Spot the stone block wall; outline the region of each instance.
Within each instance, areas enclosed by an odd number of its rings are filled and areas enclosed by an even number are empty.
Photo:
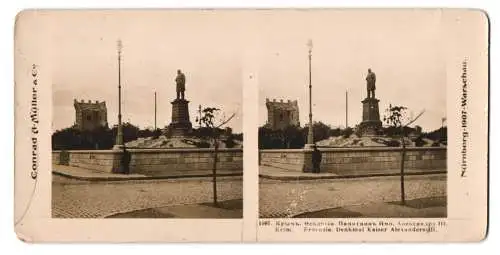
[[[132,157],[131,156],[130,168],[133,173],[150,174],[167,173],[170,171],[205,171],[210,172],[212,169],[214,160],[213,149],[141,149],[131,149]],[[238,171],[243,171],[243,156],[242,149],[219,149],[218,153],[217,170]]]
[[[306,150],[300,149],[271,149],[267,150],[260,150],[259,154],[260,165],[265,165],[295,171],[303,171],[306,155]]]
[[[84,168],[98,171],[107,172],[112,172],[114,168],[118,168],[120,160],[120,153],[110,150],[75,150],[66,152],[60,151],[52,151],[52,160],[53,164],[60,165],[66,165]],[[69,156],[65,163],[63,154],[68,152]]]
[[[52,151],[52,164],[55,165],[62,165],[61,162],[60,157],[61,151]]]
[[[370,148],[329,148],[319,149],[322,153],[321,172],[328,172],[343,175],[369,173],[375,171],[399,169],[401,162],[401,148],[388,148],[384,147]],[[293,171],[302,171],[311,165],[310,158],[310,150],[297,149],[299,150],[260,150],[261,165],[266,165]],[[431,170],[446,170],[446,148],[432,147],[407,148],[405,159],[405,167],[408,169]]]
[[[213,164],[213,149],[128,149],[131,154],[130,173],[150,175],[158,175],[181,171],[185,172],[194,171],[198,173],[201,171],[211,172]],[[111,172],[119,166],[121,153],[119,151],[105,150],[82,150],[80,151],[68,151],[69,155],[68,165],[88,169],[105,172]],[[217,170],[223,170],[241,172],[243,169],[243,156],[242,149],[219,149],[218,153]],[[64,164],[61,161],[61,151],[52,151],[52,160],[53,164]]]

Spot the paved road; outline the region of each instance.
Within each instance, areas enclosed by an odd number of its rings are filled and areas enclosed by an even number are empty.
[[[400,200],[400,184],[399,177],[381,177],[331,180],[291,181],[280,181],[265,179],[260,179],[260,200],[259,207],[261,217],[288,217],[302,213],[331,208],[355,205],[361,205],[366,203],[396,201]],[[417,198],[446,196],[446,175],[441,174],[439,175],[409,176],[405,177],[406,183],[406,197],[408,200]]]
[[[59,176],[53,175],[52,194],[52,213],[53,217],[75,218],[97,218],[130,211],[151,208],[173,205],[201,203],[212,201],[212,183],[210,178],[185,179],[163,180],[95,182],[79,181]],[[241,177],[220,177],[218,180],[218,195],[219,200],[242,199],[242,181]]]

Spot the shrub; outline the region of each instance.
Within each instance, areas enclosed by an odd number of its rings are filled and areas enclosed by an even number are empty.
[[[432,147],[439,147],[440,146],[440,142],[436,141],[435,140],[432,144]]]
[[[414,142],[415,142],[415,146],[417,147],[421,147],[425,145],[425,142],[422,138],[422,136],[420,136],[416,138]]]
[[[390,140],[386,142],[386,145],[390,147],[397,147],[401,146],[401,143],[397,140],[393,140],[395,139],[391,140]]]
[[[210,148],[210,143],[209,143],[205,141],[201,141],[196,143],[197,148]]]
[[[348,127],[349,128],[345,128],[342,132],[342,137],[345,138],[349,138],[354,132],[354,130],[352,128]]]
[[[233,148],[236,144],[233,139],[231,135],[225,140],[224,141],[224,142],[226,146],[226,148]]]
[[[361,138],[362,136],[362,129],[361,128],[357,128],[354,133],[358,138]]]

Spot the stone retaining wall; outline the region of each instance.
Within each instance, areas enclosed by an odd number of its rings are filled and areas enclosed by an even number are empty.
[[[373,147],[366,147],[364,148],[320,148],[322,155],[322,161],[320,167],[322,172],[328,172],[343,175],[368,173],[372,171],[378,171],[386,169],[399,169],[401,162],[401,148]],[[259,154],[260,164],[295,171],[304,171],[309,172],[312,166],[311,157],[311,150],[299,149],[294,150],[260,150]],[[436,147],[413,147],[407,149],[405,159],[405,167],[409,169],[434,170],[446,170],[446,148]]]
[[[213,164],[213,149],[128,149],[131,154],[130,173],[134,173],[150,175],[168,174],[169,172],[180,171],[211,171]],[[64,156],[61,156],[62,151],[52,151],[52,160],[53,164],[62,164],[100,171],[107,172],[112,172],[117,169],[120,163],[121,152],[110,150],[76,150],[67,152],[70,158],[64,162]],[[242,149],[219,149],[217,166],[217,170],[242,171],[243,167],[243,156]]]
[[[66,165],[90,169],[98,171],[107,172],[113,172],[113,169],[118,167],[120,162],[120,152],[109,150],[73,150],[71,151],[52,151],[52,160],[53,164],[60,165]],[[65,161],[64,153],[68,153]]]
[[[303,171],[306,155],[307,150],[299,149],[270,149],[266,150],[259,150],[259,165],[265,165],[285,169],[297,171]]]
[[[64,165],[65,164],[61,162],[61,158],[60,157],[61,151],[52,151],[52,164]]]

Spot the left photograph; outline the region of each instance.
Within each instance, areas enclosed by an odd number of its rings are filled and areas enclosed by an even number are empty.
[[[52,31],[52,117],[52,218],[242,218],[243,206],[242,186],[243,182],[242,83],[241,54],[244,35],[237,18],[238,12],[194,11],[121,11],[66,11],[60,13],[59,22],[53,24]]]

